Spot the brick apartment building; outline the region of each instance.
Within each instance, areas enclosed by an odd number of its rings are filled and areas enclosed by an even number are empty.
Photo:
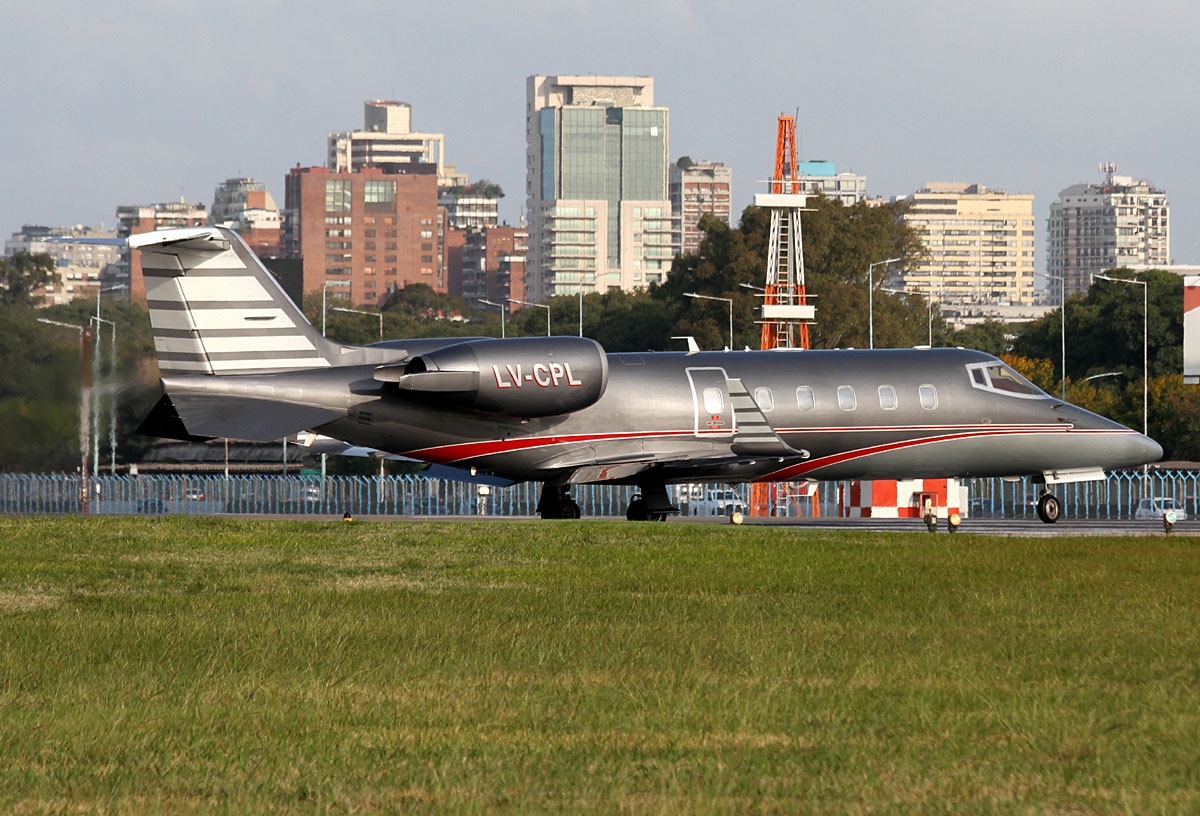
[[[284,252],[303,259],[303,292],[320,292],[327,282],[329,298],[347,299],[356,305],[376,306],[384,301],[388,293],[413,283],[424,283],[443,293],[448,289],[439,241],[437,165],[416,163],[389,173],[376,168],[364,168],[358,172],[336,172],[324,167],[294,167],[286,177]]]

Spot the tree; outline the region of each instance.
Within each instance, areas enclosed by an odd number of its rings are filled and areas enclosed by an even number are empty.
[[[19,251],[8,257],[0,257],[0,305],[32,305],[35,292],[52,281],[56,263],[48,254],[42,253],[32,254],[26,251]]]

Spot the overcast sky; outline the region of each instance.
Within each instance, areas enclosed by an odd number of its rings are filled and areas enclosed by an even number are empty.
[[[1172,257],[1178,263],[1200,263],[1200,4],[1187,0],[1007,0],[844,0],[766,3],[755,0],[510,0],[506,2],[292,2],[264,0],[107,4],[74,0],[46,0],[40,3],[6,3],[1,19],[0,233],[6,237],[24,224],[115,224],[115,207],[180,199],[211,205],[215,186],[228,177],[249,176],[264,181],[282,207],[285,174],[292,165],[323,165],[328,132],[361,128],[364,99],[397,99],[413,105],[413,129],[445,134],[446,160],[473,179],[489,178],[505,188],[501,216],[515,222],[524,206],[524,90],[530,74],[650,75],[655,79],[656,104],[671,108],[670,155],[725,162],[733,168],[737,213],[773,171],[776,121],[780,113],[796,114],[801,159],[824,159],[867,177],[869,195],[904,196],[931,181],[961,181],[1035,195],[1039,270],[1043,270],[1047,207],[1065,186],[1100,180],[1100,161],[1166,190],[1172,211]]]

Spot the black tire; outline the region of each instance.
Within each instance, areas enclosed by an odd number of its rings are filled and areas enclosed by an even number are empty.
[[[627,510],[626,517],[628,521],[645,521],[649,520],[650,516],[647,505],[644,499],[639,496],[631,500]]]
[[[1037,513],[1040,519],[1045,523],[1055,523],[1061,516],[1062,509],[1061,503],[1054,494],[1046,493],[1039,498],[1037,505]]]
[[[573,501],[566,501],[559,508],[559,518],[566,519],[577,519],[581,518],[581,509],[577,503]]]

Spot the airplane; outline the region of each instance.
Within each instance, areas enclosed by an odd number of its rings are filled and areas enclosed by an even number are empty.
[[[579,518],[580,507],[570,494],[571,485],[606,482],[637,486],[625,516],[632,521],[661,521],[676,512],[666,486],[678,483],[1029,476],[1044,488],[1036,506],[1041,520],[1054,523],[1063,511],[1051,485],[1105,478],[1105,471],[1142,465],[1161,458],[1162,448],[1145,435],[1049,395],[991,354],[959,348],[654,352],[610,354],[588,337],[406,339],[355,346],[329,341],[313,327],[236,233],[223,227],[188,227],[131,235],[128,245],[141,251],[148,303],[164,394],[139,430],[151,435],[185,439],[233,438],[268,442],[305,431],[383,452],[504,480],[542,482],[538,511],[542,518]]]

